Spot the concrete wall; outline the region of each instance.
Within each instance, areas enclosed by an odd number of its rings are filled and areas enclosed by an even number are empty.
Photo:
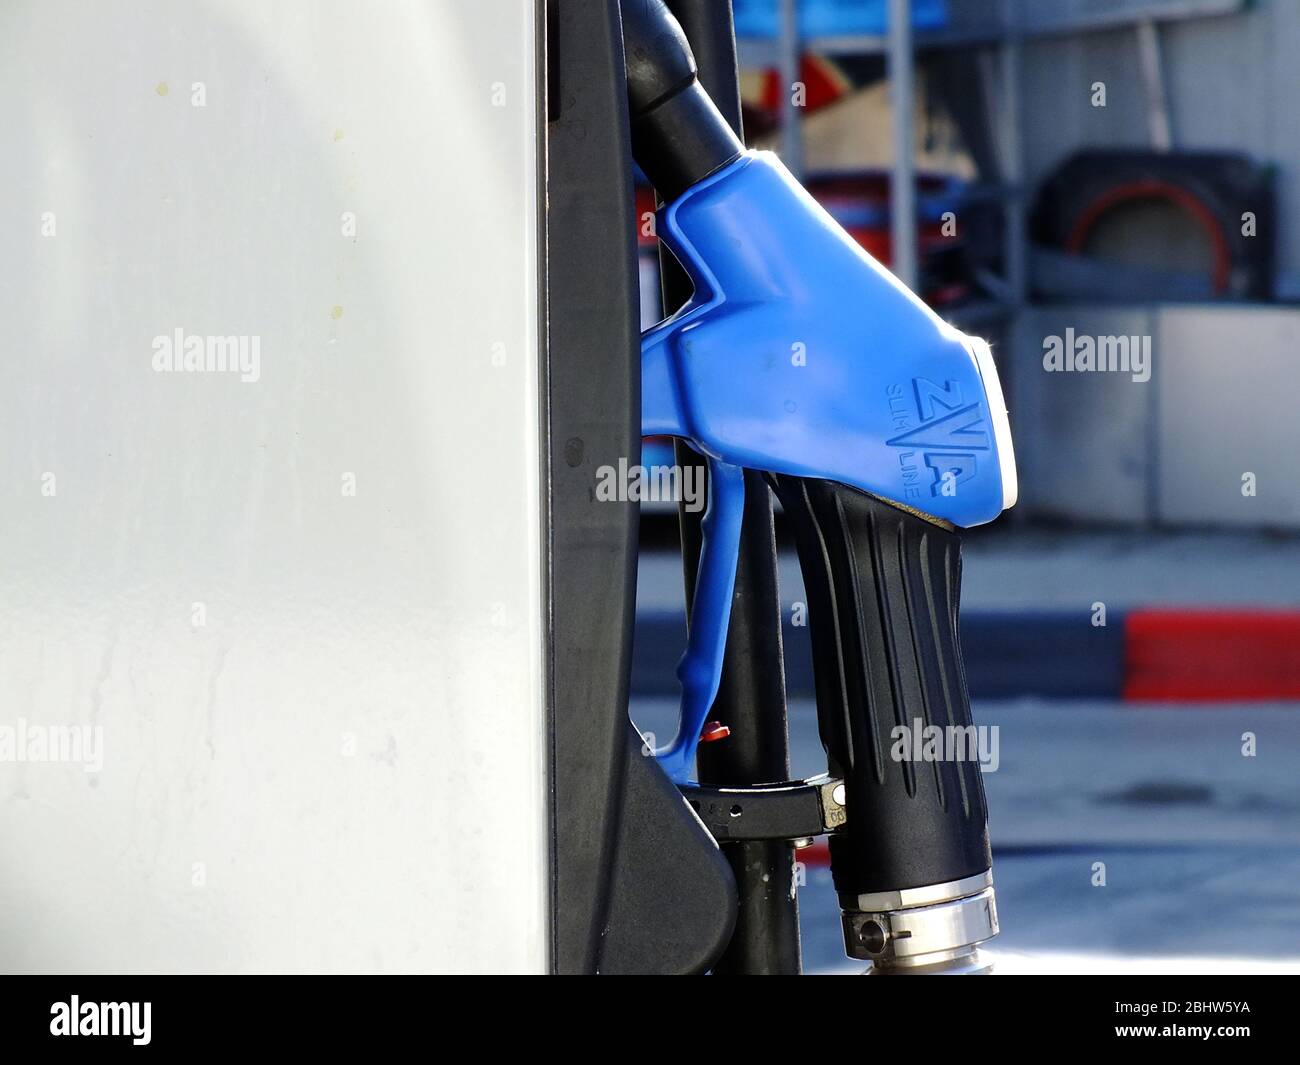
[[[1296,413],[1296,360],[1300,347],[1300,311],[1284,308],[1168,305],[1126,308],[1073,306],[1029,309],[1018,318],[1010,411],[1021,475],[1020,515],[1085,522],[1150,523],[1170,525],[1300,528],[1300,478],[1295,475],[1295,456],[1300,453],[1300,419]],[[1045,337],[1063,335],[1072,328],[1077,336],[1150,336],[1153,360],[1150,380],[1143,382],[1119,372],[1045,372],[1042,361]],[[1242,490],[1246,474],[1253,474],[1253,492]]]

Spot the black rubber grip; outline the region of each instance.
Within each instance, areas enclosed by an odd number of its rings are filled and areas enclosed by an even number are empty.
[[[895,759],[896,726],[967,729],[972,723],[958,630],[961,563],[958,533],[842,484],[777,475],[770,479],[794,531],[807,594],[820,731],[832,772],[845,778],[848,825],[830,841],[833,878],[840,895],[857,895],[944,883],[980,874],[991,867],[986,802],[977,757],[954,758],[951,744],[935,760]],[[978,751],[962,745],[960,754],[976,755]]]

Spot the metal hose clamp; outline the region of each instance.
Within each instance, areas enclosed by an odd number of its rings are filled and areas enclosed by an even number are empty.
[[[840,896],[846,951],[851,957],[872,962],[874,973],[940,972],[980,972],[989,969],[978,955],[977,946],[999,933],[991,870],[962,880],[918,888],[856,896]]]

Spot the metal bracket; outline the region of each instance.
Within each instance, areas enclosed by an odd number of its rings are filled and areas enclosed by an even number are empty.
[[[810,838],[840,829],[847,821],[843,780],[824,775],[813,779],[760,785],[727,787],[692,783],[679,785],[679,790],[717,841],[790,840]]]

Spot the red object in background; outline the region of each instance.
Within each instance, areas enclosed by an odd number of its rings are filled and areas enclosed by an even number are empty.
[[[1115,207],[1141,201],[1166,201],[1179,207],[1190,215],[1202,229],[1211,245],[1214,257],[1213,285],[1216,295],[1227,294],[1232,266],[1232,255],[1219,222],[1211,208],[1193,192],[1171,182],[1152,178],[1117,186],[1089,205],[1077,221],[1067,238],[1066,249],[1073,255],[1085,255],[1087,239],[1098,222]]]
[[[891,176],[884,172],[875,171],[833,176],[817,176],[806,180],[808,191],[867,251],[882,262],[888,263],[891,252],[889,243],[890,221]],[[923,174],[916,177],[916,195],[918,203],[929,217],[918,218],[918,244],[923,255],[959,244],[958,235],[944,234],[941,216],[944,211],[956,213],[960,203],[959,187],[951,178],[934,174]]]
[[[856,87],[833,59],[821,55],[804,54],[801,58],[799,79],[805,87],[805,96],[801,106],[806,113],[811,113],[841,99]],[[762,107],[772,112],[779,111],[782,102],[783,84],[780,73],[777,69],[764,70],[760,102]]]
[[[652,246],[657,243],[653,220],[656,209],[656,197],[654,191],[650,186],[638,184],[635,188],[635,220],[638,245],[642,247]]]
[[[1175,701],[1226,701],[1300,698],[1300,612],[1248,610],[1194,611],[1158,610],[1131,611],[1126,620],[1124,700]]]
[[[810,845],[796,849],[796,860],[809,867],[828,867],[830,863],[829,843],[825,837],[819,837]]]
[[[701,732],[700,739],[701,743],[713,742],[727,738],[730,734],[729,726],[717,721],[712,721],[705,724]]]

